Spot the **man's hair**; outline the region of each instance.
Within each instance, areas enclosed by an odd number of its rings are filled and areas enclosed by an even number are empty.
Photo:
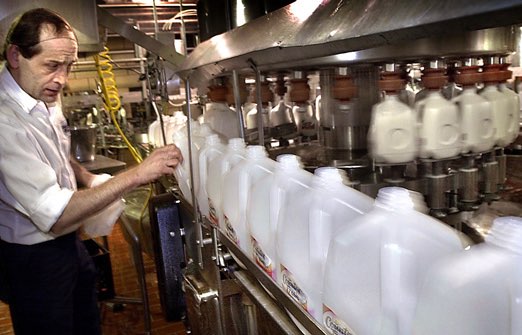
[[[53,28],[56,34],[59,35],[67,31],[75,32],[65,19],[58,14],[48,9],[42,8],[36,8],[26,12],[13,21],[5,40],[2,53],[2,57],[5,61],[7,49],[10,44],[18,46],[19,50],[23,57],[28,59],[40,53],[42,50],[39,44],[42,31],[42,27],[47,25]]]

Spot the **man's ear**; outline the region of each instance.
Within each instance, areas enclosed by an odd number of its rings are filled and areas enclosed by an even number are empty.
[[[11,44],[7,47],[6,53],[7,61],[10,67],[16,70],[19,66],[19,60],[21,56],[18,46]]]

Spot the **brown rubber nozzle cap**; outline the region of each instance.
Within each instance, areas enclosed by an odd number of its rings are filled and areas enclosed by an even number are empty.
[[[458,73],[455,76],[455,83],[460,84],[466,86],[471,86],[476,84],[482,82],[482,73],[478,72],[478,71],[480,67],[478,66],[465,66],[457,68]]]
[[[290,100],[294,102],[305,102],[309,100],[310,98],[310,88],[308,84],[308,79],[292,79],[291,81]]]
[[[379,89],[388,93],[396,93],[401,90],[405,88],[406,82],[403,78],[401,72],[381,72],[381,80],[378,81]]]
[[[434,90],[438,90],[442,88],[448,81],[448,76],[445,75],[445,69],[424,69],[423,74],[421,79],[424,87],[428,89]]]
[[[503,64],[491,64],[487,65],[483,65],[483,82],[488,83],[494,83],[503,82],[504,80],[505,75],[506,74],[502,73]]]
[[[344,75],[339,75],[334,78],[334,84],[332,90],[334,98],[340,100],[349,100],[355,97],[357,97],[358,93],[358,87],[354,85],[351,77]]]
[[[207,95],[210,100],[214,102],[224,102],[226,101],[227,87],[223,86],[219,86],[215,85],[217,86],[212,86],[208,87],[209,91],[208,91]]]

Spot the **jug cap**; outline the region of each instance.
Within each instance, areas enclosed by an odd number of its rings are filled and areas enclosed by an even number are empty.
[[[485,238],[486,242],[501,248],[509,250],[519,255],[522,255],[522,218],[513,216],[506,216],[504,217],[499,217],[494,220],[492,227],[489,233]]]

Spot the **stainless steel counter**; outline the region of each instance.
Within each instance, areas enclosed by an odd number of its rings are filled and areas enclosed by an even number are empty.
[[[100,173],[104,173],[113,174],[126,168],[127,163],[117,160],[101,155],[96,155],[95,160],[91,161],[82,162],[81,164],[89,171],[96,174]]]

